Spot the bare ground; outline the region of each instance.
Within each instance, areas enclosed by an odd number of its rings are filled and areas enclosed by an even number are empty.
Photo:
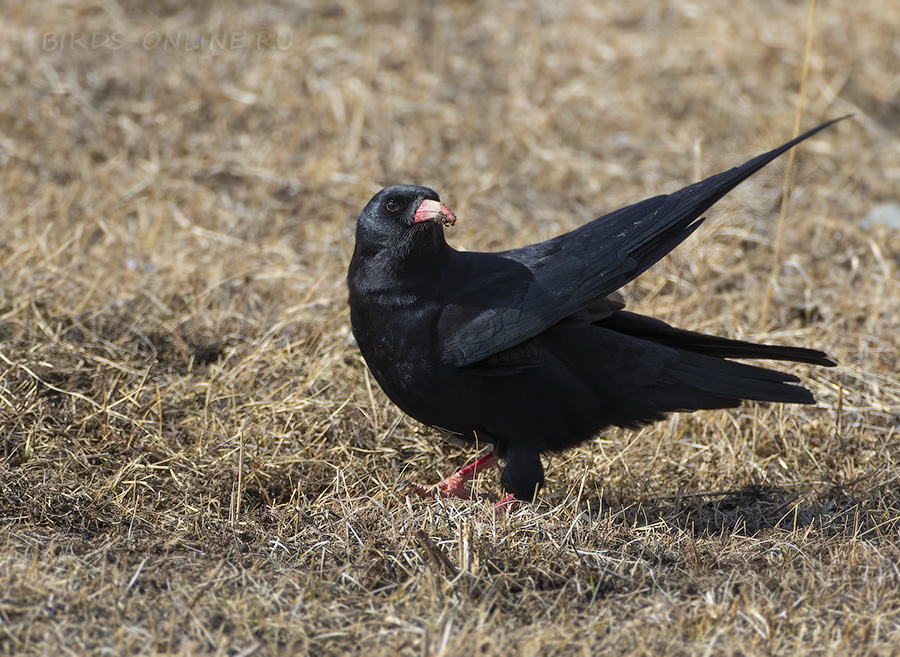
[[[581,3],[371,2],[176,3],[172,2],[4,2],[0,32],[0,654],[737,655],[896,654],[900,640],[900,378],[900,235],[896,227],[863,220],[873,207],[900,202],[900,5],[886,0],[823,3],[817,8],[802,126],[850,112],[855,116],[818,136],[798,152],[770,307],[765,310],[787,159],[774,163],[718,205],[701,231],[625,291],[631,307],[695,330],[825,349],[840,365],[832,370],[796,368],[819,401],[816,407],[761,405],[676,417],[639,432],[613,431],[576,450],[547,459],[548,482],[539,502],[496,517],[479,504],[406,499],[402,481],[434,482],[476,454],[401,416],[370,380],[349,335],[344,282],[356,214],[374,190],[387,183],[412,182],[435,187],[461,220],[450,236],[459,247],[490,249],[526,244],[567,230],[592,217],[738,163],[791,137],[798,97],[809,7],[801,2]],[[480,489],[499,494],[496,475],[486,474]]]

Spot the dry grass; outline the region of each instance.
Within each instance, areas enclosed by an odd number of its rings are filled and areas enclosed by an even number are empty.
[[[396,486],[404,480],[433,481],[475,454],[407,420],[370,384],[348,331],[344,281],[356,213],[377,187],[399,181],[433,185],[461,219],[452,242],[485,249],[515,246],[559,233],[592,216],[735,164],[790,137],[805,41],[806,2],[627,3],[622,5],[438,2],[205,3],[15,0],[5,3],[0,28],[0,641],[2,654],[741,654],[892,654],[900,641],[900,379],[900,237],[895,229],[859,223],[872,206],[897,200],[900,187],[900,5],[888,0],[828,2],[819,7],[803,126],[850,111],[857,115],[811,141],[798,155],[779,276],[765,328],[760,326],[786,161],[772,165],[719,205],[702,231],[625,291],[633,307],[690,328],[822,348],[841,363],[832,371],[798,368],[820,401],[817,407],[759,406],[676,417],[640,432],[615,432],[551,460],[541,502],[494,519],[473,503],[408,501]],[[260,30],[280,34],[284,48],[142,48],[146,36],[254,35]],[[121,48],[41,47],[45,33],[111,34],[136,41]],[[480,486],[498,493],[494,474]]]

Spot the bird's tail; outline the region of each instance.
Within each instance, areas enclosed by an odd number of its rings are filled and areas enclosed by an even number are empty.
[[[731,358],[744,358],[798,362],[824,366],[835,366],[824,352],[812,349],[753,343],[708,335],[675,328],[659,320],[624,311],[618,311],[596,323],[600,327],[678,350],[681,358],[669,368],[668,379],[663,385],[652,386],[645,391],[645,403],[659,411],[665,412],[734,407],[742,400],[789,403],[814,404],[815,400],[810,391],[794,384],[801,381],[794,375],[750,364],[725,360]]]
[[[721,358],[743,358],[797,362],[829,367],[836,366],[823,351],[805,348],[755,343],[709,335],[673,327],[660,320],[626,311],[620,310],[599,321],[599,325],[617,332],[649,340],[672,347],[705,355]]]

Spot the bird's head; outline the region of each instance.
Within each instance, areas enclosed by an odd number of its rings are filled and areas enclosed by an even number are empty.
[[[444,226],[452,226],[457,217],[439,199],[437,193],[427,187],[404,185],[384,188],[374,196],[359,215],[356,232],[356,242],[349,275],[358,279],[359,284],[371,285],[386,276],[420,281],[431,272],[440,277],[444,260],[452,251],[444,239]]]
[[[385,188],[378,192],[369,202],[363,210],[358,219],[358,231],[362,232],[371,240],[395,244],[407,237],[422,230],[435,229],[435,224],[449,227],[455,223],[456,218],[452,211],[440,202],[438,194],[430,188],[410,185],[399,185]]]

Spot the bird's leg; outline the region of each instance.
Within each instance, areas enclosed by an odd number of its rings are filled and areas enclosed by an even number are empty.
[[[432,486],[424,486],[413,483],[409,484],[406,492],[418,494],[423,497],[457,497],[469,500],[481,498],[464,485],[481,472],[497,465],[500,458],[491,452],[446,478],[441,482]]]
[[[514,495],[510,494],[501,500],[495,503],[493,507],[493,511],[507,511],[513,509],[519,502]]]

